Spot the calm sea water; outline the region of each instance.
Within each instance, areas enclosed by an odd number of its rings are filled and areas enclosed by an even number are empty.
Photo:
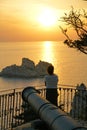
[[[59,78],[59,84],[78,85],[76,84],[85,83],[87,86],[87,55],[80,53],[80,52],[73,49],[69,48],[61,42],[50,42],[47,41],[43,42],[6,42],[0,43],[0,71],[7,66],[9,66],[13,64],[20,65],[21,65],[22,59],[24,57],[28,58],[35,62],[37,65],[40,60],[49,62],[53,64],[55,68],[55,73],[58,74]],[[40,86],[44,85],[44,81],[43,78],[39,79],[39,78],[26,79],[14,78],[4,78],[0,77],[0,89],[5,89],[23,87],[29,86],[31,85],[36,86]]]

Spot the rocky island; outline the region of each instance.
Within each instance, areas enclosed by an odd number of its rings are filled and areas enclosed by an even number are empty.
[[[22,64],[19,66],[15,64],[10,66],[8,66],[2,69],[1,73],[0,71],[0,76],[7,77],[15,77],[26,78],[41,77],[42,77],[47,74],[47,67],[52,63],[50,63],[43,61],[39,61],[39,62],[36,66],[35,63],[33,61],[27,58],[22,58]]]

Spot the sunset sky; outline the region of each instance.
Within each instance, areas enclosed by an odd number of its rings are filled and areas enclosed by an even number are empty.
[[[59,30],[59,25],[61,25],[61,23],[59,21],[60,17],[65,15],[64,14],[64,13],[69,11],[73,5],[74,9],[86,9],[87,7],[87,1],[81,0],[66,0],[68,1],[62,0],[0,0],[0,41],[27,41],[46,40],[53,40],[51,41],[58,40],[62,40],[64,37],[60,29]]]

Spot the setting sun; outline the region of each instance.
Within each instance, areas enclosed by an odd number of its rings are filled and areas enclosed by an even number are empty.
[[[50,27],[56,25],[57,21],[57,17],[55,12],[51,9],[50,8],[46,8],[43,10],[42,11],[39,16],[38,20],[41,25],[45,27]]]
[[[61,1],[55,0],[55,3],[54,0],[31,0],[33,1],[27,0],[1,0],[0,3],[0,41],[7,41],[5,42],[12,41],[59,41],[65,39],[64,35],[63,35],[59,26],[63,27],[66,26],[65,23],[62,22],[60,18],[64,16],[64,13],[67,13],[70,9],[72,5],[77,10],[83,8],[81,9],[87,10],[87,2],[81,0],[78,5],[78,0],[77,1],[73,0],[72,1],[68,0],[68,2],[67,2],[64,0]],[[75,38],[75,34],[69,30],[71,35]]]

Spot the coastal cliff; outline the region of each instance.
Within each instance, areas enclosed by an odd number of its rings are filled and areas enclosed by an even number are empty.
[[[0,71],[0,76],[7,77],[20,77],[27,78],[38,77],[42,77],[47,74],[47,67],[52,63],[50,63],[43,61],[39,61],[39,62],[36,66],[35,63],[33,61],[27,58],[22,58],[22,64],[19,66],[16,65],[16,64],[9,66],[6,67],[2,69],[1,73]]]

